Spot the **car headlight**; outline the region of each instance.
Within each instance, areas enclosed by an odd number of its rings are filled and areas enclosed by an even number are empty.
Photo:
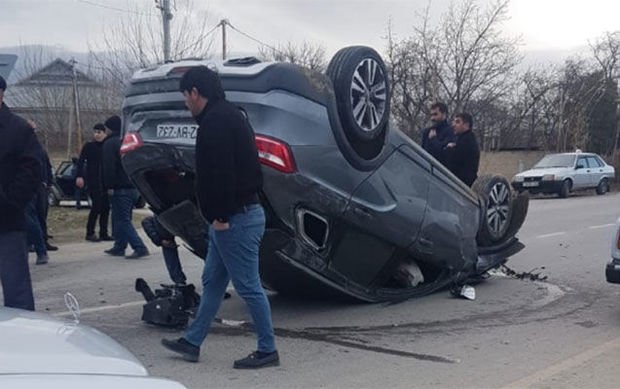
[[[515,175],[513,178],[513,181],[516,182],[522,182],[524,181],[524,177],[522,176]]]
[[[546,174],[548,175],[544,175],[542,178],[543,181],[554,181],[555,179],[555,175],[553,174]]]

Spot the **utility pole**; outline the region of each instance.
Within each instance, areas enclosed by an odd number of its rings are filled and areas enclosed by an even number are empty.
[[[617,154],[618,142],[620,138],[620,67],[619,65],[616,71],[616,83],[617,87],[616,106],[616,132],[612,152],[612,164],[617,167]]]
[[[77,83],[77,73],[75,65],[77,63],[73,57],[69,62],[72,67],[72,74],[73,96],[75,113],[76,123],[77,136],[77,140],[78,152],[82,147],[82,130],[80,114],[80,104],[79,91]]]
[[[158,9],[160,9],[162,14],[163,28],[163,42],[164,62],[166,63],[171,61],[170,50],[170,22],[173,17],[170,7],[170,0],[155,0]]]
[[[222,59],[226,61],[227,53],[227,44],[226,29],[226,25],[230,23],[228,21],[227,19],[223,19],[219,22],[222,28]]]

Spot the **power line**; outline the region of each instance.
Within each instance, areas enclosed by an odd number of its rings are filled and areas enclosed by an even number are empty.
[[[192,49],[198,45],[203,40],[210,36],[218,28],[221,26],[221,22],[220,22],[210,30],[206,33],[202,35],[192,43],[187,46],[180,51],[180,53],[183,53],[188,50]]]
[[[265,43],[256,38],[255,38],[244,32],[240,30],[228,22],[227,21],[228,26],[229,26],[234,30],[244,36],[259,44],[268,48],[280,54],[284,55],[284,53],[275,47]]]
[[[156,16],[156,14],[149,12],[134,11],[132,10],[115,7],[106,5],[91,1],[87,0],[75,0],[78,2],[86,4],[97,7],[116,11],[126,13],[131,13],[144,16]]]

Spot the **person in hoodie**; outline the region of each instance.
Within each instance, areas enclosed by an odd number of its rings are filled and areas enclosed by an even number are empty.
[[[114,238],[114,246],[104,252],[113,256],[125,256],[125,250],[129,244],[135,252],[126,256],[127,259],[136,259],[150,255],[148,250],[134,228],[131,222],[133,208],[138,198],[138,192],[133,186],[122,166],[120,155],[121,140],[120,136],[121,128],[121,119],[117,116],[111,116],[104,123],[108,136],[103,143],[102,150],[102,162],[103,186],[110,198],[112,214],[112,230]]]
[[[443,164],[446,164],[443,151],[449,142],[454,142],[455,136],[453,129],[447,121],[448,112],[448,108],[446,104],[438,102],[431,105],[430,115],[432,126],[423,131],[422,140],[422,148]]]
[[[108,233],[108,223],[110,207],[109,199],[107,193],[103,188],[102,167],[102,159],[103,143],[106,137],[106,130],[104,124],[98,123],[93,126],[93,136],[94,140],[85,144],[82,148],[77,166],[76,186],[82,190],[86,185],[92,203],[86,227],[86,240],[94,242],[103,241],[109,241],[113,240]],[[95,235],[95,228],[97,220],[99,218],[99,236]]]
[[[0,281],[2,285],[4,305],[10,307],[31,310],[35,309],[31,280],[28,263],[28,250],[26,234],[26,223],[25,210],[27,205],[34,196],[42,180],[41,166],[37,156],[37,151],[40,146],[33,129],[24,119],[12,113],[3,101],[4,95],[7,85],[4,79],[0,76],[0,137],[2,141],[0,145]]]

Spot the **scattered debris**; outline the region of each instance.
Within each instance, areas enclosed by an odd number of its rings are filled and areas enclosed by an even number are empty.
[[[530,270],[529,272],[517,272],[505,265],[502,265],[498,270],[504,273],[506,276],[522,280],[539,281],[546,281],[549,277],[545,275],[543,276],[540,271],[545,270],[544,266]]]
[[[453,296],[457,297],[461,297],[465,298],[469,300],[475,300],[476,297],[475,288],[469,285],[464,285],[460,286],[456,285],[450,291]]]

